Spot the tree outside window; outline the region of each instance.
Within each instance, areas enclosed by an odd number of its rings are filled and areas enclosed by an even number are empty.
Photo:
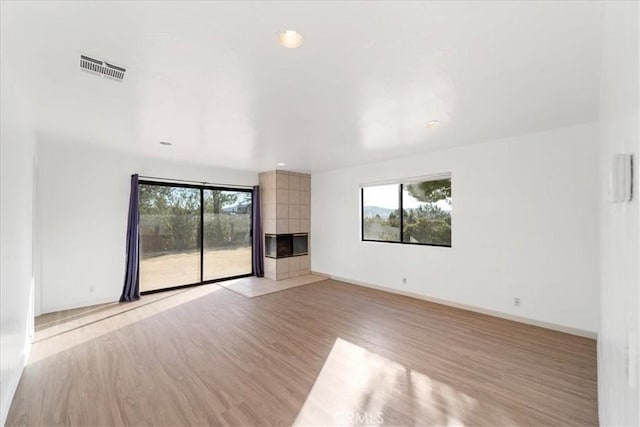
[[[366,241],[377,241],[442,246],[451,246],[451,224],[452,202],[451,180],[450,176],[384,185],[362,187],[362,239]]]

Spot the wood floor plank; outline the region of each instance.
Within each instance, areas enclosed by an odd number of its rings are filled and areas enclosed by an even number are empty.
[[[33,348],[8,416],[7,425],[293,425],[348,424],[381,411],[385,425],[559,425],[597,425],[596,341],[372,289],[327,280],[250,299],[214,285],[145,296],[137,303],[105,305],[45,315],[38,318]]]

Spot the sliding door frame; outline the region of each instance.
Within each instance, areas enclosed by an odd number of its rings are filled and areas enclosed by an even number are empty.
[[[250,225],[251,256],[252,260],[254,255],[253,238],[253,232],[254,228],[253,219],[254,202],[253,197],[253,193],[251,189],[202,185],[183,183],[175,183],[162,181],[144,180],[139,180],[138,185],[154,185],[159,186],[198,189],[200,194],[200,225],[199,229],[200,247],[200,282],[193,283],[146,291],[142,291],[140,295],[145,295],[149,294],[198,286],[229,280],[253,276],[255,274],[252,261],[251,266],[251,273],[220,278],[212,279],[204,281],[204,190],[242,192],[250,194],[251,198]],[[140,239],[140,227],[138,227],[138,239]],[[140,250],[138,262],[140,262]]]

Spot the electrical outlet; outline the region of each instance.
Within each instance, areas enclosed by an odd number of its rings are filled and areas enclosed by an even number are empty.
[[[405,284],[407,283],[407,278],[405,277],[402,278],[402,283]]]
[[[513,305],[517,307],[521,306],[520,305],[520,298],[516,297],[515,297],[513,301]]]

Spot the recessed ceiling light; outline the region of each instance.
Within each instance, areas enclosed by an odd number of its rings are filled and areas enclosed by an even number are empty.
[[[280,162],[279,163],[278,161],[277,166],[286,166],[286,163]]]
[[[285,30],[278,33],[278,41],[281,46],[288,48],[297,48],[303,44],[303,36],[295,30]]]
[[[164,141],[160,141],[159,144],[165,146],[170,146],[173,144],[170,142]]]
[[[440,122],[437,120],[430,120],[432,121],[428,121],[425,125],[425,127],[430,128],[434,128],[440,125]]]

